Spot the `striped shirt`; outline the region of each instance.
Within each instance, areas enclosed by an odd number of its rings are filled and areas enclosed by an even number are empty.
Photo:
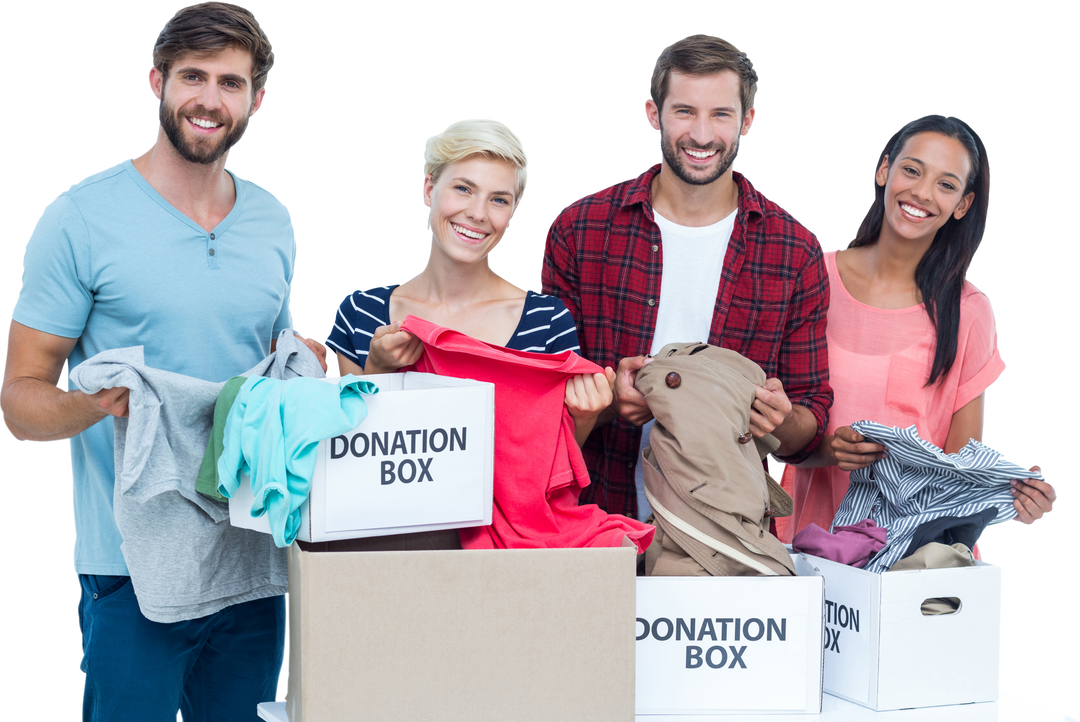
[[[882,573],[903,557],[917,528],[927,522],[943,517],[966,517],[990,508],[996,509],[997,515],[990,523],[996,524],[1016,517],[1010,480],[1029,478],[1043,479],[1041,475],[1003,459],[999,453],[973,439],[956,454],[947,454],[932,444],[920,438],[914,425],[907,428],[889,427],[870,421],[859,421],[850,427],[868,439],[886,446],[888,457],[850,474],[850,485],[833,521],[834,527],[853,524],[869,518],[888,530],[886,544],[868,563],[865,570]]]
[[[361,367],[365,365],[371,339],[377,327],[391,324],[389,308],[390,297],[397,284],[353,293],[344,299],[338,309],[333,328],[326,344]],[[510,339],[504,346],[514,350],[553,354],[565,351],[579,351],[575,322],[563,302],[554,297],[528,291],[520,320]]]

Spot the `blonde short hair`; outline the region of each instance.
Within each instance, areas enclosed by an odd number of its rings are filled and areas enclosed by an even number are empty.
[[[520,201],[525,188],[527,159],[519,139],[501,122],[490,120],[475,119],[455,122],[443,132],[428,139],[425,151],[425,174],[431,177],[432,182],[436,182],[447,167],[454,163],[476,156],[507,162],[516,169],[515,207]]]

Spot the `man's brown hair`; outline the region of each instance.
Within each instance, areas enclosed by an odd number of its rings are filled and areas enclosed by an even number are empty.
[[[725,38],[710,32],[693,32],[682,38],[674,38],[660,49],[649,73],[649,96],[662,112],[672,69],[690,76],[711,76],[715,73],[730,70],[738,73],[743,116],[749,109],[757,107],[757,95],[761,90],[761,75],[753,58],[738,45]]]
[[[252,93],[258,93],[270,79],[270,73],[278,64],[278,53],[274,52],[270,35],[262,25],[254,10],[237,2],[227,2],[220,0],[201,0],[180,7],[163,23],[150,48],[150,65],[159,69],[165,78],[176,59],[189,53],[200,55],[212,55],[230,47],[238,47],[252,54]]]

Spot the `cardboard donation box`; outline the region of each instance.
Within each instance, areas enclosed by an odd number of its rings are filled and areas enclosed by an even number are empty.
[[[873,573],[803,553],[795,557],[798,574],[818,574],[826,580],[826,631],[824,677],[824,691],[876,710],[887,710],[996,701],[998,692],[1000,601],[1000,568],[980,562],[973,567]],[[922,609],[924,601],[940,598],[958,598],[960,607],[954,613],[925,616]]]
[[[725,712],[819,713],[822,701],[822,654],[824,587],[821,578],[808,577],[645,577],[637,579],[636,660],[636,714],[705,714]]]
[[[289,551],[289,667],[287,711],[290,722],[422,721],[457,722],[551,722],[556,720],[632,722],[634,715],[634,619],[635,549],[627,548],[307,553],[294,544]]]
[[[297,538],[304,541],[318,542],[487,525],[492,522],[494,420],[494,386],[487,383],[413,372],[364,376],[380,388],[376,394],[364,397],[369,412],[361,424],[349,433],[320,443],[308,499],[301,508],[303,520]],[[231,524],[270,533],[267,516],[253,518],[250,513],[253,497],[247,476],[229,503]]]

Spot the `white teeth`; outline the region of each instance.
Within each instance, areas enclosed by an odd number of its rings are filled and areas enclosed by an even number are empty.
[[[455,224],[451,224],[455,231],[465,236],[476,240],[480,240],[486,237],[487,234],[469,230]]]
[[[703,159],[708,158],[715,155],[716,151],[697,151],[688,149],[684,149],[690,156],[699,159]]]
[[[198,118],[188,118],[194,124],[205,129],[210,129],[218,127],[222,124],[211,121]]]
[[[929,214],[926,212],[918,209],[906,204],[901,203],[901,208],[907,213],[916,217],[923,218],[927,217]]]

